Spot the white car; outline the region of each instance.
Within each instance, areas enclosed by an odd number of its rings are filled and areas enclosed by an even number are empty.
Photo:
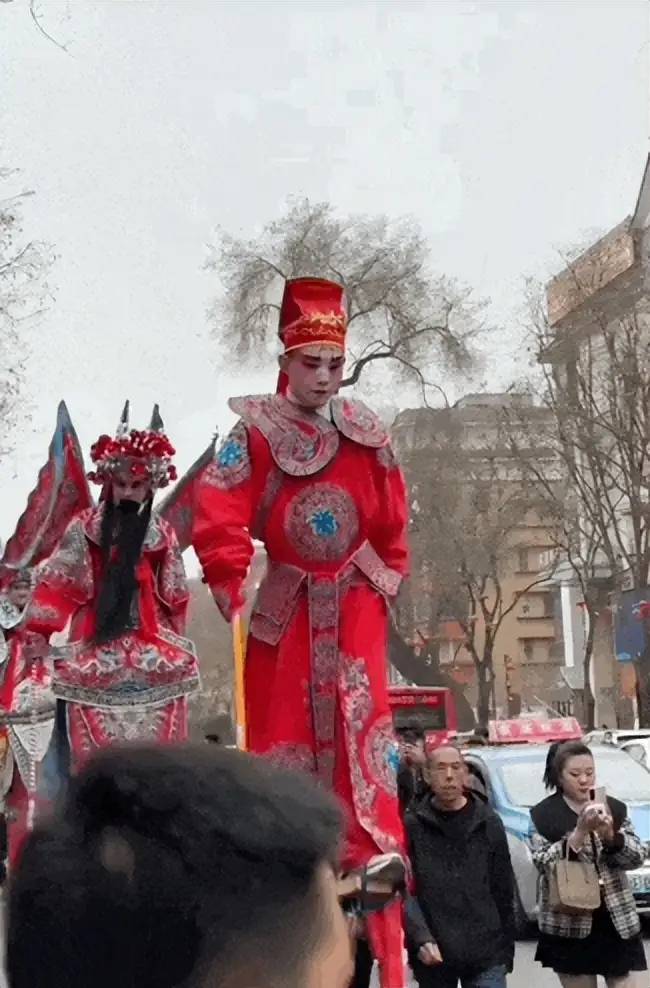
[[[639,738],[619,744],[619,747],[637,761],[645,768],[650,771],[650,738]]]
[[[650,729],[620,729],[612,730],[602,729],[588,733],[584,739],[586,744],[612,744],[629,754],[646,769],[650,770]]]
[[[584,735],[583,740],[588,744],[594,743],[603,744],[614,744],[619,745],[625,742],[636,739],[650,739],[650,729],[639,728],[619,729],[611,729],[604,728],[593,730]]]

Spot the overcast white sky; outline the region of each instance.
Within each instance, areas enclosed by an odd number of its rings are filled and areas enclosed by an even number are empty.
[[[494,300],[492,317],[507,327],[486,375],[490,387],[505,386],[516,362],[503,360],[514,330],[524,274],[546,275],[557,265],[556,249],[613,226],[633,209],[649,145],[649,5],[644,0],[475,3],[435,0],[204,2],[197,0],[39,0],[43,25],[70,48],[69,56],[40,36],[29,17],[28,0],[0,4],[0,92],[2,163],[23,169],[16,186],[36,189],[24,212],[26,233],[57,245],[56,302],[35,330],[28,385],[34,417],[17,438],[17,454],[0,465],[1,535],[9,535],[47,446],[58,400],[65,396],[85,448],[101,432],[113,427],[125,396],[143,420],[158,399],[184,469],[204,447],[214,426],[229,426],[228,395],[273,387],[276,373],[244,374],[230,363],[217,367],[204,316],[215,287],[202,266],[214,226],[246,235],[281,211],[288,193],[329,200],[343,211],[416,215],[428,235],[438,270],[457,276]]]

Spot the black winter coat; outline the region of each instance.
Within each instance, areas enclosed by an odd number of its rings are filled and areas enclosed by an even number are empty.
[[[470,795],[471,804],[470,815],[457,825],[448,823],[448,815],[441,816],[430,799],[422,800],[406,814],[405,822],[415,881],[415,894],[407,902],[407,933],[410,950],[415,952],[426,942],[436,943],[441,951],[443,963],[461,974],[470,976],[501,964],[512,970],[514,951],[514,880],[505,831],[500,819],[492,809],[481,800]]]

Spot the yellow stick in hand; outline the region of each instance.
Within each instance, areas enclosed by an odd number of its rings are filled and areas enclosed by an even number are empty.
[[[246,750],[246,717],[244,671],[245,667],[246,642],[243,622],[240,614],[236,613],[232,620],[232,625],[234,660],[235,713],[236,735],[236,745],[241,750]]]

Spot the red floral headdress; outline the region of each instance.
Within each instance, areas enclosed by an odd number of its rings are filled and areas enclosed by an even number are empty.
[[[88,479],[102,486],[117,477],[147,479],[154,489],[164,488],[171,482],[177,479],[176,469],[172,462],[175,450],[165,433],[158,406],[155,404],[149,429],[143,430],[129,429],[129,404],[127,400],[115,438],[102,434],[91,448],[91,458],[97,469],[88,474]]]

